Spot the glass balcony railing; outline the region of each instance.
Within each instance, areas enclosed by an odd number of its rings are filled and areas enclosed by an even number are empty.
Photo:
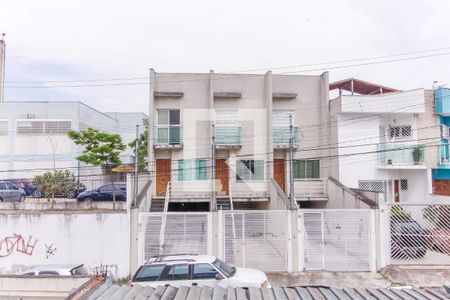
[[[288,147],[289,145],[289,140],[291,136],[290,129],[289,127],[273,127],[273,143],[274,147]],[[292,136],[293,134],[293,145],[297,145],[299,141],[299,132],[298,127],[293,127]]]
[[[423,145],[392,144],[378,144],[378,165],[394,165],[404,166],[423,165],[425,156],[425,146]]]
[[[450,165],[450,148],[449,144],[441,144],[439,147],[439,155],[440,159],[439,164],[442,165]]]
[[[242,128],[239,126],[215,126],[215,139],[216,145],[225,146],[240,146],[242,142]]]
[[[164,146],[171,146],[181,145],[182,143],[182,126],[180,125],[156,125],[154,134],[155,140],[155,145]]]

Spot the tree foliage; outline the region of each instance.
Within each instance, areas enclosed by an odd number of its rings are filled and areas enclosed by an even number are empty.
[[[78,145],[84,146],[83,154],[77,157],[78,160],[87,164],[97,166],[106,165],[121,164],[120,155],[123,150],[125,150],[126,146],[122,141],[120,134],[112,134],[100,131],[96,129],[88,128],[87,130],[81,131],[69,131],[68,136]]]
[[[38,175],[32,180],[32,184],[39,187],[39,191],[42,195],[48,199],[54,198],[54,194],[61,195],[67,195],[68,190],[73,189],[77,187],[77,182],[75,177],[73,173],[67,170],[57,170],[52,172],[47,172],[42,175]]]
[[[148,132],[149,124],[148,119],[143,119],[143,123],[145,128],[145,131],[140,134],[137,140],[138,140],[138,145],[139,165],[139,172],[142,172],[147,171],[148,165]],[[127,145],[131,148],[135,150],[136,144],[136,139],[135,139]]]

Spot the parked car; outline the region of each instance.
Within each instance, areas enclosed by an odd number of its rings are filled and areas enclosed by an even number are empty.
[[[113,184],[107,184],[98,188],[98,189],[86,191],[78,195],[77,200],[80,201],[90,202],[93,201],[113,201]],[[115,191],[116,201],[126,201],[126,183],[121,182],[114,184]]]
[[[448,228],[440,228],[432,230],[431,230],[428,236],[429,238],[429,247],[430,249],[439,251],[450,255],[450,229]]]
[[[19,188],[15,185],[11,183],[7,182],[0,182],[0,202],[23,202],[26,198],[26,194],[24,190]]]
[[[86,269],[83,264],[79,265],[79,264],[67,265],[58,265],[38,266],[25,271],[20,275],[25,276],[73,276],[77,275],[81,276],[85,276],[89,275]]]
[[[55,193],[54,197],[73,198],[77,198],[78,195],[86,191],[86,187],[82,184],[68,184],[63,187],[60,192]],[[33,194],[33,197],[38,198],[45,196],[41,193],[40,187],[37,187]]]
[[[391,216],[391,256],[392,258],[403,259],[409,259],[420,258],[425,256],[428,247],[427,238],[427,233],[416,221],[409,217],[405,216]]]
[[[1,180],[0,182],[8,182],[13,184],[21,189],[23,189],[25,192],[26,196],[32,196],[34,192],[38,189],[38,187],[33,185],[30,180],[26,179],[10,179],[6,180]]]
[[[155,287],[164,285],[181,286],[189,286],[193,285],[214,287],[216,285],[224,288],[231,287],[265,287],[270,288],[271,286],[265,273],[255,269],[234,267],[213,256],[207,255],[180,254],[178,255],[169,255],[157,256],[150,259],[139,268],[136,272],[130,283],[132,285],[138,285]]]

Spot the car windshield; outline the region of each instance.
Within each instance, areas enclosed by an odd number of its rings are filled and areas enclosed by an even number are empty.
[[[224,262],[218,259],[216,259],[212,264],[219,270],[228,278],[233,276],[235,274],[236,270],[236,268],[231,266]]]

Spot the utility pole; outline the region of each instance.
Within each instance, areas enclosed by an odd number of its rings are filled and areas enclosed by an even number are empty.
[[[215,126],[216,125],[212,124],[212,133],[211,154],[211,206],[210,210],[214,212],[217,208],[216,201],[216,193],[215,182],[216,178],[215,169],[215,160],[216,155],[215,150],[216,150],[215,139]]]
[[[292,115],[289,115],[289,167],[290,183],[290,187],[289,192],[290,190],[290,195],[289,199],[290,199],[291,208],[297,207],[296,206],[294,192],[294,187],[293,166],[293,132]]]
[[[139,125],[136,125],[136,130],[135,149],[135,157],[134,176],[134,193],[133,206],[135,207],[137,203],[138,193],[138,179],[139,159]]]

